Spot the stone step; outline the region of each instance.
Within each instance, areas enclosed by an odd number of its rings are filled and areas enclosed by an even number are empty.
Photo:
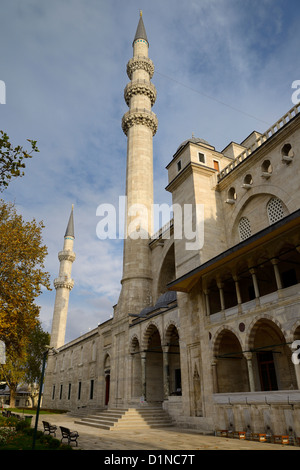
[[[152,408],[137,408],[115,409],[102,410],[82,418],[75,423],[109,430],[126,429],[131,429],[165,427],[169,427],[173,425],[172,420],[166,412],[160,408]]]

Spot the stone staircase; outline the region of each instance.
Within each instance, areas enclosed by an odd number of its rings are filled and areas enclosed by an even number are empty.
[[[173,425],[171,418],[162,408],[152,407],[154,408],[149,407],[145,408],[131,408],[121,409],[113,408],[93,413],[74,421],[78,424],[109,430],[129,430],[169,427]]]

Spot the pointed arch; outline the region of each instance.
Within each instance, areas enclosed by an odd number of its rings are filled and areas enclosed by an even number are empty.
[[[283,329],[279,321],[273,318],[269,315],[263,315],[252,322],[248,342],[249,349],[253,352],[253,367],[256,386],[256,390],[268,391],[294,389],[297,388],[297,383],[291,357],[292,352],[287,343],[288,334]]]
[[[249,384],[247,364],[246,358],[244,356],[242,346],[237,334],[230,328],[222,328],[215,339],[214,346],[214,352],[217,359],[217,373],[218,393],[243,392],[249,391]]]
[[[146,356],[146,378],[146,402],[157,402],[161,403],[164,399],[163,367],[163,354],[161,337],[162,337],[157,325],[152,321],[148,326],[144,334],[143,341],[143,350]]]

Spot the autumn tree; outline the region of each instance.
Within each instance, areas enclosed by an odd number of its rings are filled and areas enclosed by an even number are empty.
[[[31,144],[31,151],[26,150],[20,145],[14,147],[10,141],[9,137],[4,131],[0,130],[0,191],[2,191],[8,186],[9,182],[13,178],[17,177],[21,177],[25,174],[23,170],[25,167],[25,159],[32,158],[33,152],[39,152],[36,141],[29,139],[26,140]]]
[[[36,387],[36,384],[40,385],[40,379],[44,352],[50,341],[50,334],[44,331],[39,321],[36,324],[29,336],[27,346],[21,357],[11,350],[5,365],[0,366],[0,380],[5,381],[10,390],[10,406],[15,407],[15,398],[17,394],[17,389],[19,385],[26,383],[28,388],[32,402],[32,406],[36,405],[34,401],[38,394],[39,387]]]
[[[41,294],[43,286],[50,290],[49,274],[45,272],[44,261],[47,254],[47,247],[42,244],[42,235],[43,223],[34,221],[25,222],[20,214],[18,215],[13,204],[0,200],[0,340],[5,342],[7,355],[14,353],[20,357],[24,354],[30,334],[37,323],[40,309],[35,303],[35,299]]]

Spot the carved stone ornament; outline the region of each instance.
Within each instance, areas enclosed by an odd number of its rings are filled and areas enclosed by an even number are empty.
[[[148,74],[149,72],[150,80],[153,76],[154,72],[154,65],[151,59],[150,59],[146,57],[137,56],[130,59],[127,65],[127,74],[130,80],[131,80],[133,72],[140,69],[145,70]]]
[[[151,106],[153,106],[156,100],[157,93],[156,90],[155,86],[151,83],[144,80],[137,80],[127,84],[124,91],[124,97],[127,104],[129,106],[130,99],[133,95],[142,94],[143,94],[149,97],[151,102]]]
[[[59,277],[54,280],[54,285],[55,289],[62,288],[66,288],[70,290],[72,290],[72,289],[74,285],[74,280],[72,279],[68,279],[67,276],[62,276],[64,277]]]
[[[152,112],[145,110],[131,110],[123,116],[122,122],[122,126],[123,132],[127,135],[129,128],[135,125],[144,125],[148,127],[152,130],[153,136],[157,132],[158,122],[156,115]]]
[[[64,260],[65,260],[69,261],[74,262],[74,261],[76,257],[74,252],[70,251],[60,251],[58,254],[58,258],[60,262]]]

